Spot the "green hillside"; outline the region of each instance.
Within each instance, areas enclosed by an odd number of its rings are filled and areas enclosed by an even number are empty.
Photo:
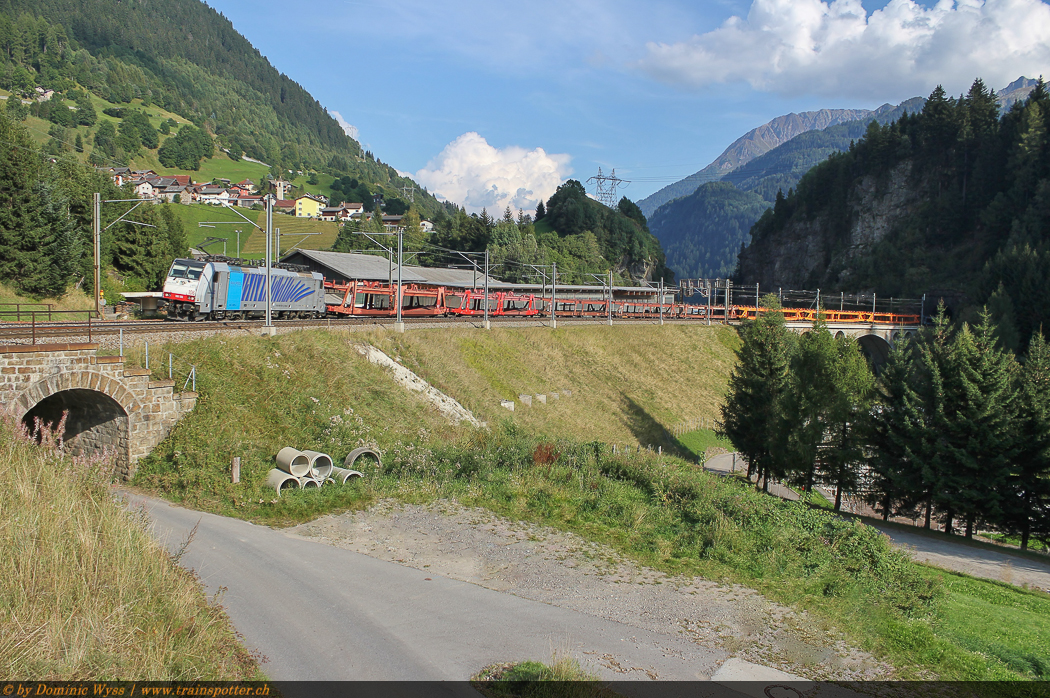
[[[276,70],[222,15],[197,0],[175,0],[165,3],[114,3],[98,0],[82,2],[7,0],[0,9],[0,88],[29,98],[37,86],[57,91],[50,101],[32,105],[33,115],[46,123],[33,124],[36,129],[67,143],[65,149],[101,164],[123,164],[159,169],[158,147],[188,124],[201,129],[215,140],[216,154],[229,150],[231,162],[206,169],[195,178],[207,180],[215,176],[261,179],[261,165],[233,167],[243,154],[268,164],[276,174],[313,171],[355,178],[386,197],[395,198],[403,186],[413,184],[346,135],[324,108],[298,84]],[[119,138],[128,115],[105,115],[104,110],[144,111],[154,130],[171,117],[171,133],[152,134],[139,145]],[[117,127],[116,141],[100,157],[93,145],[99,129],[105,122]],[[417,186],[416,206],[424,216],[436,217],[444,210],[440,203]]]
[[[906,115],[886,127],[873,123],[850,151],[838,154],[806,173],[795,190],[782,199],[753,227],[751,244],[740,256],[740,281],[771,287],[817,287],[831,291],[868,287],[881,296],[915,296],[933,292],[949,300],[955,312],[965,315],[987,305],[998,323],[1002,341],[1009,347],[1023,347],[1032,333],[1050,325],[1047,301],[1050,291],[1050,187],[1050,97],[1041,82],[1027,99],[1001,115],[995,94],[978,79],[967,95],[954,100],[938,87],[919,113]],[[818,254],[782,263],[799,238]],[[879,233],[870,233],[874,207],[879,207]]]
[[[750,228],[770,205],[758,194],[740,190],[731,183],[719,181],[703,184],[692,194],[657,209],[649,221],[650,228],[658,238],[676,275],[680,278],[728,278],[734,273],[737,257],[742,245],[750,240]]]

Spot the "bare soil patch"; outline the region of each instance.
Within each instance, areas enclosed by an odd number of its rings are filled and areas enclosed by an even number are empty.
[[[866,680],[892,677],[894,669],[844,641],[841,635],[806,613],[774,603],[749,588],[690,577],[675,577],[644,567],[622,557],[608,547],[586,541],[579,536],[536,525],[508,520],[482,509],[468,508],[446,500],[423,506],[384,501],[365,511],[323,517],[286,532],[443,576],[631,625],[648,631],[687,637],[700,646],[727,650],[731,656],[815,679]],[[630,674],[636,668],[617,666],[614,658],[595,657],[596,662],[619,673]]]

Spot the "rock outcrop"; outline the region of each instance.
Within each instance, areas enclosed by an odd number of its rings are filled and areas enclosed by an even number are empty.
[[[911,162],[905,161],[882,177],[866,176],[855,183],[849,197],[849,231],[844,235],[834,230],[826,212],[810,218],[798,217],[773,237],[755,241],[741,253],[738,272],[741,283],[750,284],[758,283],[765,288],[813,288],[848,285],[858,264],[871,253],[877,244],[888,236],[898,222],[913,213],[919,202],[919,189],[911,180]]]

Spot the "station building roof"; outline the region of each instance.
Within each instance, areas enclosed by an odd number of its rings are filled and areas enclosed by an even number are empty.
[[[329,281],[386,281],[390,278],[397,279],[397,266],[391,272],[387,258],[376,255],[297,249],[282,257],[284,262],[302,265],[313,271],[321,272]],[[481,289],[486,285],[483,272],[461,268],[429,267],[404,265],[401,272],[402,282],[408,284],[425,284],[450,288]],[[607,287],[600,285],[557,284],[557,294],[589,299],[604,299],[608,292]],[[489,276],[489,289],[522,293],[550,293],[550,284],[504,282]],[[653,302],[660,293],[657,286],[613,286],[612,290],[615,299],[643,299]],[[677,287],[668,286],[663,290],[667,296],[677,292]]]
[[[282,258],[283,262],[304,265],[312,271],[321,272],[327,280],[339,282],[356,280],[369,281],[387,281],[391,273],[389,263],[386,258],[374,255],[297,249]],[[426,283],[426,279],[412,271],[410,267],[404,266],[402,270],[401,277],[403,283]],[[392,278],[397,279],[397,269],[395,265]]]
[[[361,280],[368,281],[387,281],[391,276],[389,262],[386,258],[374,255],[298,249],[285,256],[281,261],[307,266],[310,270],[322,272],[327,279],[339,281]],[[460,269],[403,265],[401,272],[402,283],[425,284],[455,288],[482,288],[485,284],[484,274],[470,269]],[[489,276],[489,289],[505,289],[511,285]],[[397,268],[395,264],[392,274],[393,281],[397,279]]]

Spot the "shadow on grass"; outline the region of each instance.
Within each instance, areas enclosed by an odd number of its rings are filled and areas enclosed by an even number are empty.
[[[626,394],[620,393],[626,407],[627,419],[627,426],[638,442],[644,446],[650,445],[655,449],[662,446],[665,453],[691,461],[696,459],[695,455],[690,449],[670,435],[665,427],[648,413],[640,404]]]

